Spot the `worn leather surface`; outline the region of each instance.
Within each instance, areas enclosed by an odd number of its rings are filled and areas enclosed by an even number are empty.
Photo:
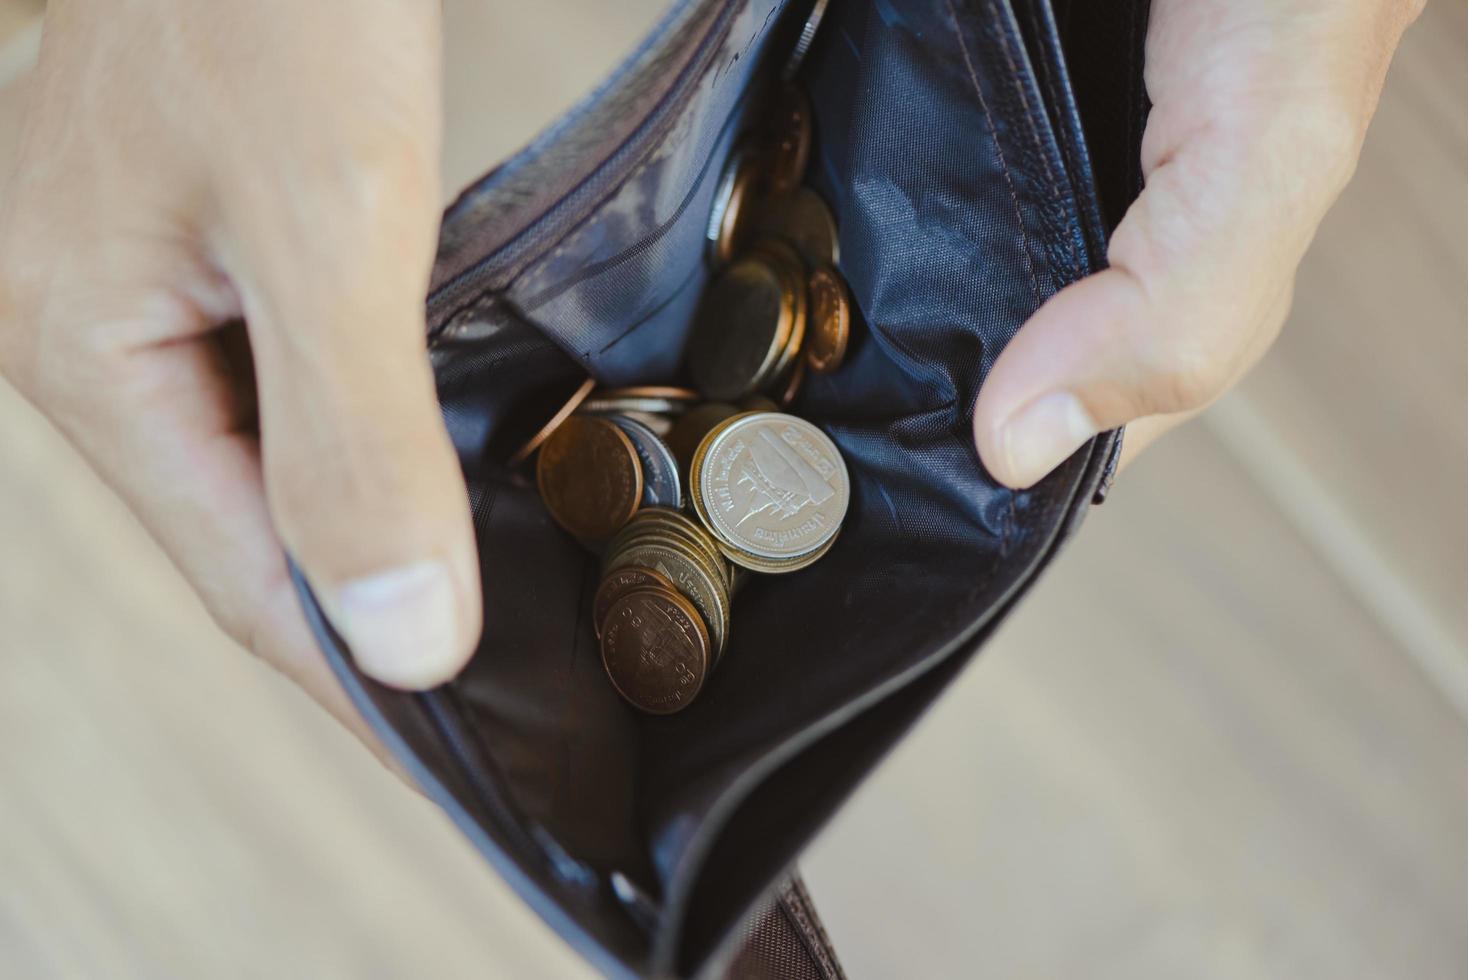
[[[622,703],[604,678],[587,614],[598,563],[549,520],[526,473],[505,468],[506,456],[588,372],[608,382],[674,380],[694,303],[708,274],[701,242],[717,178],[805,13],[783,0],[700,0],[679,5],[622,73],[526,151],[469,191],[447,216],[436,292],[430,299],[431,354],[447,421],[469,481],[485,582],[485,640],[455,683],[424,695],[390,691],[364,678],[300,582],[311,623],[351,696],[409,770],[528,901],[599,968],[616,975],[711,975],[734,956],[741,922],[778,883],[800,848],[969,659],[1077,525],[1114,459],[1115,435],[1097,438],[1029,492],[998,487],[980,466],[970,438],[971,406],[984,376],[1007,340],[1050,294],[1100,266],[1110,211],[1097,193],[1083,101],[1075,102],[1065,65],[1080,37],[1064,39],[1046,0],[848,0],[833,5],[801,76],[814,101],[817,133],[810,178],[838,215],[844,273],[861,314],[845,368],[809,381],[795,410],[821,425],[841,447],[853,480],[852,507],[839,542],[821,562],[798,574],[755,578],[738,596],[730,648],[697,703],[676,716],[641,716]],[[1115,70],[1136,70],[1130,51]]]

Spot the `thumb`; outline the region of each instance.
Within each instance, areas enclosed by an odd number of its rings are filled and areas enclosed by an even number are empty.
[[[1289,305],[1295,270],[1322,215],[1349,175],[1355,152],[1344,139],[1313,139],[1310,144],[1333,149],[1293,155],[1257,137],[1206,128],[1199,137],[1172,151],[1148,175],[1146,187],[1116,230],[1108,252],[1109,267],[1060,291],[1042,306],[997,359],[975,404],[974,435],[982,462],[999,482],[1018,489],[1034,484],[1095,434],[1148,416],[1187,416],[1215,400],[1261,357],[1280,330]],[[1304,162],[1314,155],[1318,168]]]
[[[349,181],[281,193],[279,206],[260,202],[231,224],[236,236],[227,264],[240,292],[256,364],[265,482],[272,521],[364,672],[399,688],[425,688],[452,678],[471,656],[481,630],[479,567],[464,480],[440,415],[426,349],[424,307],[437,227],[436,164],[429,159],[406,167],[400,158],[392,166],[353,164]]]

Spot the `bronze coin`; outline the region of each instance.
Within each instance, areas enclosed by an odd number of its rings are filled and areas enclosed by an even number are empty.
[[[818,373],[827,373],[837,370],[843,361],[849,341],[851,314],[851,303],[846,285],[838,273],[826,266],[816,268],[809,278],[809,302],[807,360],[811,368]]]
[[[554,521],[580,539],[595,541],[611,536],[635,514],[641,499],[643,479],[636,450],[629,438],[615,423],[601,417],[574,415],[557,428],[541,449],[537,463],[537,481],[542,498]]]
[[[808,163],[813,133],[813,113],[809,99],[801,88],[792,83],[782,86],[771,114],[768,140],[770,152],[769,171],[769,184],[774,193],[787,193],[802,184]]]
[[[593,602],[593,624],[596,635],[601,637],[604,622],[612,606],[623,596],[635,589],[653,586],[668,591],[677,592],[676,586],[665,576],[654,569],[628,565],[607,571],[601,580]]]
[[[716,563],[683,539],[670,535],[658,535],[629,543],[607,566],[608,571],[629,565],[655,569],[675,584],[677,592],[692,603],[709,633],[711,658],[716,660],[726,646],[729,621],[728,564],[721,557]]]
[[[697,311],[687,353],[688,369],[697,387],[706,398],[716,401],[734,401],[753,391],[778,362],[789,341],[797,313],[797,298],[786,278],[767,258],[751,255],[735,261],[714,278],[705,291]]]
[[[532,438],[516,452],[508,461],[511,466],[517,465],[526,459],[549,438],[563,422],[573,414],[595,387],[595,379],[588,378],[571,397]]]
[[[709,642],[707,630],[693,606],[682,595],[660,588],[641,588],[625,594],[611,606],[601,638],[602,662],[613,685],[624,698],[641,710],[656,714],[669,714],[686,708],[700,691],[708,670]]]
[[[665,437],[666,442],[678,460],[685,476],[697,446],[714,426],[741,411],[736,405],[719,402],[710,402],[698,406],[679,418]]]
[[[737,254],[752,225],[753,204],[762,175],[757,161],[751,154],[735,154],[730,160],[715,196],[713,208],[706,232],[710,256],[716,265],[727,263]]]
[[[835,265],[839,260],[839,242],[836,221],[829,208],[815,191],[807,187],[801,187],[789,194],[773,197],[761,203],[759,210],[759,227],[761,231],[788,240],[801,254],[807,263],[814,265],[825,264]]]

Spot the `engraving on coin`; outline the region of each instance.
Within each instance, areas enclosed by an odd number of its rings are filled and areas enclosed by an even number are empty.
[[[643,479],[642,505],[679,509],[682,505],[682,486],[678,462],[669,448],[648,426],[632,418],[618,415],[609,417],[631,440],[639,458]]]
[[[846,286],[839,275],[828,267],[817,267],[809,278],[809,310],[807,328],[808,338],[806,356],[811,369],[819,373],[829,373],[838,369],[843,361],[849,341],[851,314],[850,301]]]
[[[770,186],[777,193],[789,192],[801,184],[808,164],[813,128],[813,116],[809,99],[801,88],[792,84],[786,84],[781,89],[771,115],[770,146],[771,151]]]
[[[712,569],[666,541],[649,541],[629,547],[607,563],[609,572],[630,564],[655,570],[673,582],[678,592],[691,602],[709,631],[712,639],[711,652],[715,659],[721,653],[727,640],[728,606],[727,579],[717,580]]]
[[[541,448],[537,463],[537,483],[546,507],[558,524],[575,536],[588,540],[599,540],[610,536],[635,514],[642,497],[642,472],[635,447],[620,427],[601,417],[573,415],[556,429]]]
[[[593,601],[593,624],[597,637],[602,634],[606,619],[613,605],[623,596],[636,589],[648,587],[658,587],[668,591],[676,591],[676,587],[667,577],[653,569],[629,565],[608,571],[601,580]]]
[[[749,393],[778,361],[790,337],[795,314],[794,299],[780,273],[765,260],[751,256],[736,261],[713,279],[706,291],[697,312],[687,354],[689,372],[702,393],[712,401],[735,401]]]
[[[696,612],[684,597],[659,589],[640,589],[623,596],[611,608],[600,644],[604,666],[614,686],[630,703],[645,711],[662,714],[675,712],[688,706],[701,689],[708,665],[708,636]]]
[[[700,513],[707,520],[712,531],[729,543],[760,558],[781,559],[805,555],[828,543],[839,531],[849,503],[849,476],[839,451],[833,442],[814,425],[796,417],[777,413],[758,413],[734,420],[713,433],[702,448],[696,475]]]

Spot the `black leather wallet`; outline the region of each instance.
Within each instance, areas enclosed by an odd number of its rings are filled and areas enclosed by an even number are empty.
[[[613,975],[689,976],[720,968],[745,917],[781,880],[803,845],[962,667],[1049,562],[1109,481],[1120,438],[1100,435],[1030,491],[1008,491],[984,473],[969,433],[974,396],[1000,349],[1048,296],[1103,264],[1108,231],[1136,193],[1145,99],[1140,75],[1146,0],[834,0],[797,75],[814,104],[815,136],[808,178],[839,219],[841,266],[857,307],[851,348],[840,372],[809,378],[795,410],[835,439],[851,472],[852,501],[842,534],[826,558],[797,574],[754,577],[739,595],[729,649],[695,704],[673,716],[642,715],[623,703],[604,676],[589,614],[598,563],[549,519],[532,482],[506,460],[589,373],[609,385],[674,381],[695,304],[710,274],[703,241],[720,173],[781,74],[814,4],[771,0],[680,0],[611,79],[521,152],[465,192],[446,214],[429,308],[430,349],[445,417],[468,479],[485,583],[485,639],[459,679],[427,694],[388,690],[360,674],[299,576],[298,586],[316,634],[352,698],[393,753],[529,903],[597,967]]]

